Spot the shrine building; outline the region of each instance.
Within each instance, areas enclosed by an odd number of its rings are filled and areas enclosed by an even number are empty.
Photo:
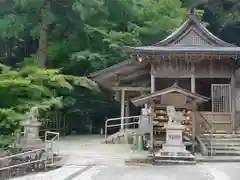
[[[240,65],[239,57],[240,55],[240,47],[235,46],[220,39],[207,30],[194,15],[189,15],[186,21],[166,38],[152,45],[136,47],[125,47],[129,55],[129,59],[105,69],[92,73],[91,76],[94,80],[103,86],[116,92],[116,97],[121,103],[121,117],[126,117],[136,115],[133,111],[137,107],[142,107],[147,106],[151,108],[153,126],[157,126],[153,130],[155,135],[164,133],[163,123],[166,121],[165,114],[165,106],[171,104],[171,102],[179,102],[172,104],[186,113],[186,122],[182,122],[186,127],[186,140],[195,139],[195,136],[206,133],[232,133],[240,127],[240,86],[238,72]],[[190,107],[183,107],[190,99],[194,100]],[[123,122],[120,128],[124,128]],[[192,117],[187,117],[189,113]]]

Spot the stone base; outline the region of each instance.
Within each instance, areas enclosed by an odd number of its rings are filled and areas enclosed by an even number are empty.
[[[160,164],[195,164],[196,162],[195,156],[194,156],[189,152],[187,150],[179,152],[166,152],[162,150],[161,150],[156,153],[155,153],[154,157],[152,154],[152,158],[154,158],[155,163]]]
[[[184,144],[177,144],[179,145],[175,144],[168,144],[166,143],[162,145],[162,151],[165,152],[170,152],[174,153],[179,152],[184,152],[182,153],[186,152],[186,148]]]
[[[18,148],[21,148],[25,150],[40,149],[45,147],[45,146],[44,142],[40,139],[32,139],[24,138],[24,137],[20,139],[20,143],[18,144],[17,145]]]
[[[194,156],[190,154],[186,155],[187,154],[183,155],[174,156],[170,154],[166,154],[164,153],[160,156],[152,155],[152,154],[145,158],[133,158],[135,159],[126,160],[125,163],[126,165],[135,166],[147,166],[151,165],[153,166],[170,165],[194,165],[196,164],[196,160]]]

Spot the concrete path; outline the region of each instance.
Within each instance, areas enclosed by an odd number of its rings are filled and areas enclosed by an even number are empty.
[[[166,166],[144,167],[110,166],[65,166],[57,170],[45,173],[40,173],[35,175],[31,175],[20,178],[17,178],[13,180],[112,180],[114,176],[114,180],[128,180],[132,179],[141,180],[181,180],[179,179],[189,180],[239,180],[240,174],[240,164],[235,163],[217,164],[204,164],[193,166]]]
[[[83,180],[113,180],[124,180],[132,179],[143,180],[180,180],[178,179],[191,180],[239,180],[240,174],[240,163],[212,163],[208,164],[206,163],[189,166],[184,165],[176,166],[142,167],[130,167],[124,165],[124,159],[135,156],[142,156],[145,154],[138,154],[132,153],[129,145],[112,145],[100,144],[100,141],[104,138],[97,136],[71,136],[62,138],[59,144],[60,152],[63,156],[65,165],[61,168],[56,170],[44,173],[40,173],[19,178],[15,178],[14,180]]]

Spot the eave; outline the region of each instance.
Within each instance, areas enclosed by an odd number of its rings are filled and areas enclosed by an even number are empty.
[[[176,84],[174,84],[174,85],[168,88],[160,90],[150,94],[141,96],[134,98],[131,100],[134,105],[136,106],[140,106],[146,104],[147,104],[156,98],[169,93],[174,93],[176,92],[185,95],[185,96],[193,98],[197,102],[206,102],[211,99],[209,98],[196,93],[192,93],[191,91],[184,89],[180,87]]]
[[[90,78],[97,82],[103,86],[109,89],[110,89],[114,86],[116,86],[117,81],[121,81],[121,82],[125,81],[129,81],[150,73],[150,71],[148,67],[149,65],[146,63],[141,63],[134,61],[128,60],[126,60],[122,62],[105,69],[90,74]]]
[[[170,53],[203,53],[208,54],[214,53],[222,55],[229,55],[231,56],[236,55],[240,55],[240,47],[224,47],[206,46],[171,46],[166,47],[150,46],[142,46],[140,47],[127,47],[129,53],[130,52],[132,55],[137,54],[141,54],[156,55],[160,54],[162,55]]]

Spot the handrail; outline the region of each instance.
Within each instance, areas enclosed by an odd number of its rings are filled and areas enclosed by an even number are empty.
[[[202,113],[198,111],[199,115],[203,118],[205,123],[209,125],[208,126],[212,127],[211,126],[209,122],[208,122],[206,118],[202,115]]]
[[[107,131],[109,127],[117,127],[123,125],[124,128],[125,126],[126,125],[139,124],[139,122],[140,116],[130,116],[126,117],[112,118],[106,120],[105,123],[105,141],[107,138]],[[127,123],[122,123],[124,124],[120,123],[121,124],[108,125],[108,122],[112,121],[116,121],[124,119],[136,119],[134,118],[138,118],[138,121],[137,122]]]
[[[212,147],[213,131],[213,122],[211,125],[207,120],[204,116],[203,116],[201,112],[197,111],[200,116],[204,121],[205,122],[201,123],[201,127],[205,128],[203,129],[205,130],[201,132],[202,137],[204,138],[210,147],[210,154],[212,157],[212,152],[213,148]],[[210,137],[211,139],[209,140],[206,135],[206,132]],[[204,126],[206,125],[209,127]]]
[[[53,145],[56,141],[57,139],[59,142],[60,138],[60,134],[61,133],[57,132],[46,131],[45,134],[45,150],[47,154],[47,159],[49,155],[48,146],[49,143],[51,147],[50,150],[51,151],[50,154],[51,157],[50,158],[52,162],[53,165],[54,161],[54,156],[53,149]],[[48,135],[54,135],[54,137],[52,139],[48,140]],[[57,154],[59,154],[59,148],[57,145]],[[47,164],[47,161],[46,162]]]

